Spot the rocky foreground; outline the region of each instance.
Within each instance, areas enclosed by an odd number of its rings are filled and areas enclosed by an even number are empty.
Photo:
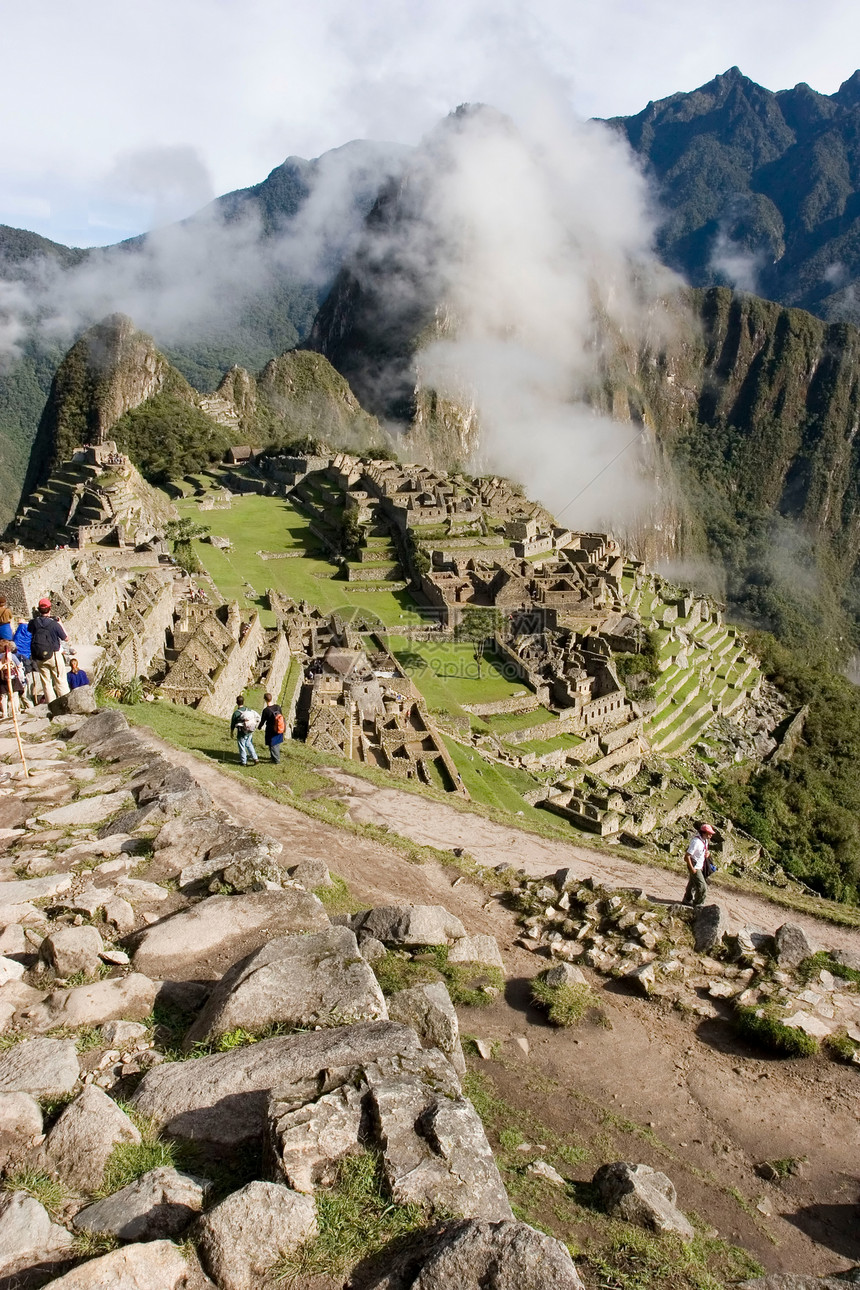
[[[230,821],[188,772],[148,747],[117,711],[24,720],[30,777],[7,763],[0,787],[0,1027],[0,1145],[6,1182],[0,1205],[0,1285],[150,1290],[215,1285],[225,1290],[250,1290],[293,1253],[311,1248],[319,1230],[317,1196],[335,1186],[345,1157],[373,1155],[390,1201],[423,1217],[413,1242],[361,1269],[357,1286],[431,1288],[452,1283],[571,1288],[581,1284],[564,1245],[515,1220],[480,1120],[459,1084],[464,1067],[455,1010],[442,983],[413,986],[386,1001],[371,964],[393,949],[444,946],[455,962],[502,961],[492,937],[469,937],[461,922],[441,907],[391,907],[330,918],[320,897],[336,890],[324,863]],[[194,1168],[158,1165],[124,1183],[117,1164],[180,1141]],[[12,737],[0,741],[0,756],[16,753]]]

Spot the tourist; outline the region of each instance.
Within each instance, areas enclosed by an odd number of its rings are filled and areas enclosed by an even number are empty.
[[[51,600],[45,596],[39,601],[36,615],[28,624],[31,635],[31,655],[43,685],[47,702],[68,693],[69,687],[66,678],[66,670],[62,652],[62,643],[68,639],[65,631],[59,621],[51,615]]]
[[[267,692],[264,696],[265,706],[261,714],[260,727],[265,727],[265,733],[264,737],[266,745],[269,749],[271,761],[277,764],[280,760],[281,745],[284,739],[285,729],[285,722],[280,705],[272,703],[273,695]]]
[[[88,675],[85,671],[81,669],[77,657],[72,656],[70,662],[70,669],[67,675],[67,681],[70,690],[89,685],[90,683]]]
[[[707,896],[706,876],[711,870],[709,856],[709,841],[714,835],[715,829],[707,823],[700,823],[688,844],[684,858],[689,874],[687,885],[682,903],[697,906],[703,904]]]
[[[13,641],[13,616],[11,610],[8,605],[5,596],[0,596],[0,640]]]
[[[4,638],[0,642],[0,714],[4,719],[12,715],[13,710],[19,711],[19,698],[24,692],[23,678],[13,642]]]
[[[25,693],[24,697],[35,708],[37,701],[35,691],[35,670],[31,655],[31,634],[27,622],[21,620],[16,629],[13,638],[18,658],[24,674]]]
[[[253,733],[258,724],[258,716],[253,710],[245,706],[245,695],[239,694],[236,700],[237,706],[231,718],[230,733],[236,735],[241,765],[245,766],[249,760],[254,766],[259,762],[253,742]]]

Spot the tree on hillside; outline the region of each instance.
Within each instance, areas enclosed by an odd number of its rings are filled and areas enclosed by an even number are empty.
[[[189,517],[167,523],[165,535],[167,540],[172,543],[174,557],[179,565],[189,573],[199,573],[202,567],[192,547],[192,542],[207,535],[210,531],[208,527],[198,523]]]

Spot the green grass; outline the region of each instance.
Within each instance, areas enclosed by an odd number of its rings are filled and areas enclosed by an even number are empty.
[[[393,1202],[386,1186],[380,1157],[372,1151],[346,1157],[339,1165],[337,1182],[332,1189],[318,1191],[316,1197],[318,1235],[281,1259],[273,1270],[277,1279],[297,1288],[314,1276],[341,1276],[362,1260],[369,1258],[393,1242],[407,1238],[427,1225],[429,1215],[415,1204],[401,1205]]]
[[[445,983],[452,1001],[456,1005],[479,1007],[489,1004],[498,992],[504,988],[504,974],[498,967],[473,963],[452,963],[448,961],[448,947],[427,947],[414,951],[414,958],[400,952],[390,951],[382,958],[374,962],[372,966],[383,993],[389,995],[414,986],[441,980]]]
[[[176,502],[180,515],[208,523],[214,535],[227,537],[235,544],[229,553],[195,540],[194,552],[224,598],[260,610],[265,626],[275,626],[275,617],[264,605],[265,592],[269,586],[298,601],[305,599],[325,611],[355,612],[381,620],[388,627],[421,619],[414,601],[407,591],[380,588],[361,592],[359,583],[348,583],[324,556],[305,553],[318,551],[319,541],[310,530],[310,519],[284,499],[251,494],[234,497],[229,509],[202,513],[193,498]],[[299,557],[264,561],[255,551],[272,552],[299,551]],[[248,582],[253,590],[253,599],[246,598]]]
[[[487,653],[479,662],[475,657],[475,646],[471,642],[411,641],[404,636],[394,635],[388,637],[388,645],[395,657],[427,700],[428,706],[457,713],[463,704],[480,704],[509,699],[529,689],[520,679],[509,680],[502,672],[503,660],[493,653]]]
[[[828,951],[822,950],[803,960],[797,968],[797,977],[805,983],[817,978],[821,969],[829,971],[833,976],[860,988],[860,972],[845,965],[832,958]]]
[[[759,1046],[786,1056],[810,1057],[818,1053],[819,1047],[818,1041],[799,1029],[785,1025],[780,1019],[767,1012],[751,1006],[737,1006],[733,1018],[736,1029],[745,1038]]]
[[[132,1109],[127,1106],[123,1108],[136,1125],[141,1134],[140,1143],[122,1142],[115,1145],[107,1161],[101,1187],[95,1193],[97,1197],[106,1197],[120,1190],[151,1170],[162,1167],[178,1167],[180,1162],[179,1151],[173,1142],[160,1139],[152,1121],[135,1113]]]
[[[54,1219],[63,1211],[68,1199],[68,1194],[62,1183],[46,1174],[32,1168],[23,1168],[7,1174],[2,1183],[3,1189],[10,1192],[23,1191],[38,1201]]]
[[[598,998],[592,989],[586,984],[578,983],[567,985],[550,985],[540,976],[532,982],[531,990],[534,1001],[545,1010],[549,1021],[554,1025],[560,1027],[570,1027],[580,1024],[589,1014],[602,1013]]]

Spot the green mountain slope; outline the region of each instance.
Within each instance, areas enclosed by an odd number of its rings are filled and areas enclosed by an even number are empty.
[[[860,71],[854,73],[832,96],[817,93],[805,84],[775,94],[748,79],[735,67],[694,91],[648,104],[641,113],[609,122],[625,135],[656,181],[665,216],[658,244],[664,259],[697,287],[731,281],[781,303],[803,307],[826,319],[860,321],[860,299],[855,292],[860,273]]]

